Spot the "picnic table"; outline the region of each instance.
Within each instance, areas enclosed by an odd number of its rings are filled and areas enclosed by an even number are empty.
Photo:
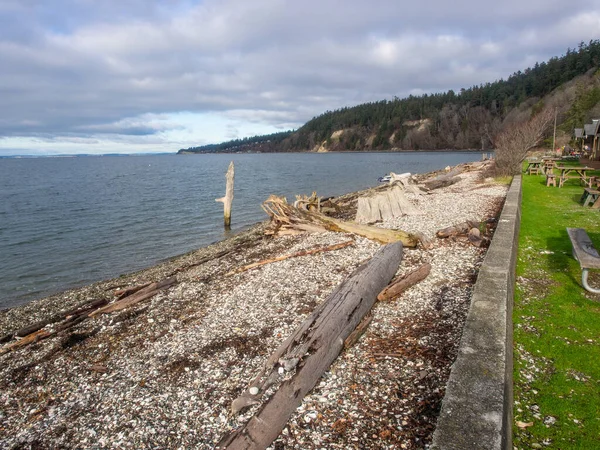
[[[543,165],[542,168],[542,172],[545,174],[551,174],[553,170],[557,165],[557,161],[561,161],[562,159],[563,158],[551,157],[542,157],[542,161]]]
[[[525,173],[527,173],[531,175],[534,174],[540,174],[541,172],[541,167],[542,161],[540,160],[529,160],[528,163],[526,170],[525,168]]]
[[[556,169],[560,170],[559,187],[563,186],[565,181],[569,179],[579,179],[584,185],[588,185],[588,178],[586,172],[594,169],[586,166],[557,166]]]

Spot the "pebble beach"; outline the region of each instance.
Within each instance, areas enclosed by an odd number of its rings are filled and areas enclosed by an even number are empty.
[[[269,356],[339,284],[380,249],[381,244],[353,234],[329,232],[284,236],[266,236],[264,222],[229,239],[141,271],[48,297],[17,308],[0,311],[0,337],[7,337],[0,347],[0,447],[9,449],[36,448],[126,448],[213,449],[225,434],[244,424],[256,411],[258,404],[234,415],[230,404],[247,387]],[[270,448],[275,449],[421,449],[429,446],[470,303],[472,291],[487,246],[475,246],[464,236],[436,238],[438,230],[469,220],[492,223],[499,216],[508,187],[484,176],[485,164],[462,166],[457,183],[424,193],[408,192],[404,194],[419,213],[383,221],[376,226],[423,234],[432,242],[428,248],[405,249],[397,275],[403,275],[429,262],[431,274],[395,299],[374,303],[370,326],[356,344],[343,351],[310,392]],[[10,336],[17,330],[65,311],[101,299],[114,302],[116,290],[173,277],[173,286],[124,310],[94,316],[59,332],[56,324],[49,324],[50,338],[2,353],[1,349],[16,341]],[[332,251],[290,258],[239,273],[239,268],[254,262],[352,241],[351,245]],[[365,192],[335,198],[349,218],[356,212],[356,198]],[[418,184],[438,174],[426,174],[413,177]]]

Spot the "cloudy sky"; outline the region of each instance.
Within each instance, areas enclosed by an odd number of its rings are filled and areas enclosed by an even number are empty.
[[[452,2],[437,0],[406,1],[396,0],[161,0],[0,0],[0,155],[21,154],[174,152],[180,148],[296,128],[324,111],[376,100],[455,89],[496,80],[577,46],[579,42],[600,38],[600,0],[459,0]]]

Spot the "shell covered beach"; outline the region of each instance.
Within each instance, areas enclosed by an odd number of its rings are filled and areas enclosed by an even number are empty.
[[[357,235],[330,231],[281,236],[266,235],[267,224],[260,224],[234,237],[148,269],[43,299],[0,313],[0,395],[0,448],[215,448],[224,436],[246,423],[272,394],[267,391],[245,408],[232,410],[232,402],[244,392],[276,348],[360,265],[368,260],[382,247],[379,243]],[[430,275],[393,299],[374,303],[371,322],[356,344],[346,347],[301,402],[271,447],[275,449],[424,448],[430,443],[452,363],[455,357],[475,280],[508,188],[485,176],[485,163],[456,166],[454,184],[429,190],[404,192],[415,213],[381,221],[376,226],[422,234],[429,245],[405,248],[397,275],[401,276],[430,263]],[[114,292],[166,279],[171,281],[154,295],[121,309],[84,317],[80,313],[101,304],[107,307],[117,299]],[[463,234],[438,239],[436,231],[468,221],[486,224],[483,241],[476,245]],[[334,199],[340,216],[347,220],[355,215],[359,197],[370,193],[361,191]],[[17,345],[28,335],[15,337],[15,332],[40,322],[48,322],[27,345]],[[414,185],[425,186],[440,173],[413,176]],[[243,271],[243,265],[308,252]],[[281,379],[292,375],[281,367]],[[63,317],[58,313],[71,310],[72,314]],[[371,190],[377,193],[388,188],[384,186]],[[311,254],[314,249],[334,249]]]

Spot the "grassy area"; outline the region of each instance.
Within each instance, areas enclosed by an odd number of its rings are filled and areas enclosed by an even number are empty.
[[[569,180],[563,188],[545,187],[545,176],[523,175],[522,217],[517,268],[517,279],[513,317],[514,321],[514,447],[519,449],[544,448],[573,449],[600,449],[600,295],[590,294],[581,287],[581,269],[571,255],[571,246],[565,227],[584,227],[600,251],[600,211],[582,207],[579,201],[584,188],[575,180]],[[600,273],[591,273],[589,283],[595,287],[600,287]]]

